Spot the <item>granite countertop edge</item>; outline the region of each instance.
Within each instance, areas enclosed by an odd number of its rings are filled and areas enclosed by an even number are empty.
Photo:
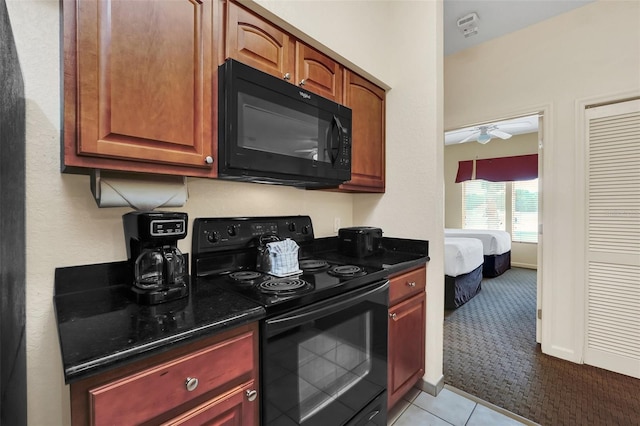
[[[265,310],[260,306],[237,314],[191,328],[182,332],[152,340],[129,348],[64,367],[65,384],[69,384],[135,361],[159,354],[175,348],[179,344],[192,342],[213,335],[217,333],[260,320],[265,317]]]

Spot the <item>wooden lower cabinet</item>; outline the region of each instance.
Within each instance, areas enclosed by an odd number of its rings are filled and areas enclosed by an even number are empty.
[[[390,408],[408,392],[424,374],[425,366],[426,297],[425,289],[426,279],[426,267],[422,267],[391,279],[389,318],[388,329],[388,407]]]
[[[163,423],[163,426],[197,426],[205,424],[213,426],[219,425],[230,426],[257,425],[257,423],[253,408],[254,404],[248,403],[248,395],[255,391],[255,384],[252,380],[244,386],[236,388],[229,392],[204,403],[185,413],[167,422]]]
[[[259,420],[258,409],[258,334],[257,323],[240,327],[168,352],[109,371],[71,384],[71,416],[73,425],[103,425],[152,424],[183,425],[257,425]]]

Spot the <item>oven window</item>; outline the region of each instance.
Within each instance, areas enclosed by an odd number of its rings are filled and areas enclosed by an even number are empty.
[[[304,402],[300,407],[300,421],[304,422],[325,407],[334,400],[342,396],[365,378],[371,369],[370,311],[365,314],[348,321],[339,327],[335,326],[328,330],[316,330],[310,338],[298,344],[299,375],[298,380],[298,400]],[[351,336],[346,335],[349,331],[353,332]]]
[[[327,137],[332,125],[330,121],[245,93],[239,91],[238,96],[238,148],[248,149],[323,162],[331,163],[330,154],[327,150]]]
[[[353,309],[306,322],[268,339],[263,357],[265,416],[263,424],[291,424],[314,425],[342,424],[350,419],[386,388],[386,310],[367,309],[363,306],[354,313]],[[383,323],[375,319],[380,318],[381,312]],[[378,333],[373,332],[378,327]]]

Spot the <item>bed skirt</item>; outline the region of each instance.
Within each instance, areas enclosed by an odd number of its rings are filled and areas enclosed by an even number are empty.
[[[456,309],[474,297],[481,289],[483,265],[481,265],[469,273],[453,277],[445,275],[445,309]]]
[[[508,251],[504,253],[499,255],[485,255],[484,257],[483,276],[490,278],[496,277],[502,274],[507,270],[511,268],[511,253],[512,252]]]

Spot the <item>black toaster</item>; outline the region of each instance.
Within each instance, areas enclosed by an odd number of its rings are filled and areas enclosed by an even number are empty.
[[[339,249],[342,254],[347,256],[360,258],[372,255],[380,252],[382,248],[382,229],[374,227],[361,226],[359,227],[340,228],[338,236],[339,240]]]

